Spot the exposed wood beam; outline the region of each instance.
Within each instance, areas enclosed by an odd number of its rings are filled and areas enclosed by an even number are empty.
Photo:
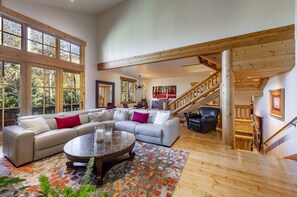
[[[144,64],[164,61],[177,59],[189,57],[198,56],[211,53],[218,53],[223,51],[227,49],[230,49],[248,46],[273,42],[285,40],[294,39],[294,25],[287,26],[261,31],[222,39],[193,45],[177,48],[153,53],[137,56],[120,59],[106,62],[102,62],[97,65],[98,70],[105,70]]]
[[[198,60],[199,61],[205,65],[206,66],[216,71],[218,71],[219,70],[217,65],[215,64],[213,64],[213,62],[208,60],[202,56],[197,56]]]
[[[222,64],[221,66],[222,59],[221,58],[221,53],[216,53],[218,54],[213,54],[201,55],[200,57],[216,65],[217,65],[218,69],[217,67],[217,70],[221,68]]]

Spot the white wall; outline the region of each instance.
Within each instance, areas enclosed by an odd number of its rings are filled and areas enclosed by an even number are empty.
[[[111,60],[154,52],[213,40],[281,26],[289,25],[294,23],[294,0],[200,0],[128,0],[114,8],[102,13],[98,17],[98,40],[97,44],[98,50],[98,62]]]
[[[73,36],[83,40],[87,42],[86,51],[86,65],[85,69],[86,75],[86,109],[94,108],[95,104],[95,79],[98,79],[98,74],[96,65],[97,61],[96,30],[96,16],[72,11],[71,11],[33,4],[31,3],[13,0],[4,0],[3,5],[20,13],[60,30]]]
[[[297,93],[296,89],[297,79],[297,66],[295,66],[293,70],[287,73],[276,76],[270,79],[267,84],[264,90],[264,95],[258,99],[255,100],[255,113],[263,117],[264,117],[264,121],[263,130],[264,140],[272,135],[287,123],[297,116]],[[292,155],[297,153],[297,127],[291,126],[290,128],[284,131],[275,138],[270,142],[272,143],[284,136],[286,136],[288,140],[274,149],[268,153],[280,157],[284,157]],[[273,116],[269,114],[269,107],[270,103],[269,96],[269,90],[283,88],[285,89],[285,115],[284,119],[280,119]],[[297,20],[297,0],[295,0],[295,38],[296,38],[297,34],[297,30],[296,26]],[[295,50],[295,64],[297,61],[297,50]],[[295,46],[297,46],[297,41],[295,40]]]

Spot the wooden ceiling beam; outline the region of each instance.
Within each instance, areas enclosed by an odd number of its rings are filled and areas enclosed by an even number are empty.
[[[216,71],[220,70],[218,69],[216,64],[212,64],[212,62],[208,61],[209,60],[202,58],[204,57],[197,56],[198,61],[202,63],[204,63],[202,64],[210,68],[215,71]]]
[[[145,64],[165,61],[183,58],[198,56],[211,53],[219,53],[226,49],[230,49],[254,45],[286,40],[294,39],[294,25],[289,25],[287,26],[281,27],[262,31],[231,37],[203,43],[182,47],[153,53],[131,57],[116,60],[105,62],[98,63],[97,68],[99,70],[105,70],[118,68]]]

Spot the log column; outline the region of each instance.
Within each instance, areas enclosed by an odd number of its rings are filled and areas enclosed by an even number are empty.
[[[222,137],[223,143],[227,145],[231,145],[234,149],[234,75],[232,61],[232,51],[230,50],[225,50],[222,54],[222,74],[221,93],[220,97],[221,95],[222,123]]]

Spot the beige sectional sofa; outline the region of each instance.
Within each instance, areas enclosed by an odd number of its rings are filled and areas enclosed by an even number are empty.
[[[56,114],[47,115],[25,116],[18,119],[19,125],[9,126],[3,128],[3,155],[7,158],[17,167],[30,162],[34,161],[62,152],[65,144],[72,139],[78,136],[94,132],[94,126],[103,124],[107,127],[114,128],[112,129],[127,131],[135,134],[136,139],[147,142],[167,146],[171,146],[180,135],[179,124],[179,118],[175,117],[172,117],[165,121],[164,121],[162,125],[158,125],[154,124],[157,112],[156,110],[150,110],[118,109],[115,110],[127,111],[128,117],[124,120],[116,121],[112,119],[98,122],[94,121],[90,121],[90,115],[101,112],[104,109],[95,109],[91,110],[86,110],[70,112],[64,112]],[[50,130],[37,134],[30,130],[27,130],[20,125],[21,120],[32,119],[37,117],[42,116],[46,121]],[[77,115],[78,113],[81,125],[71,128],[58,129],[56,122],[55,117],[65,117]],[[134,110],[143,113],[149,113],[148,123],[143,124],[138,122],[132,121],[132,117]]]

